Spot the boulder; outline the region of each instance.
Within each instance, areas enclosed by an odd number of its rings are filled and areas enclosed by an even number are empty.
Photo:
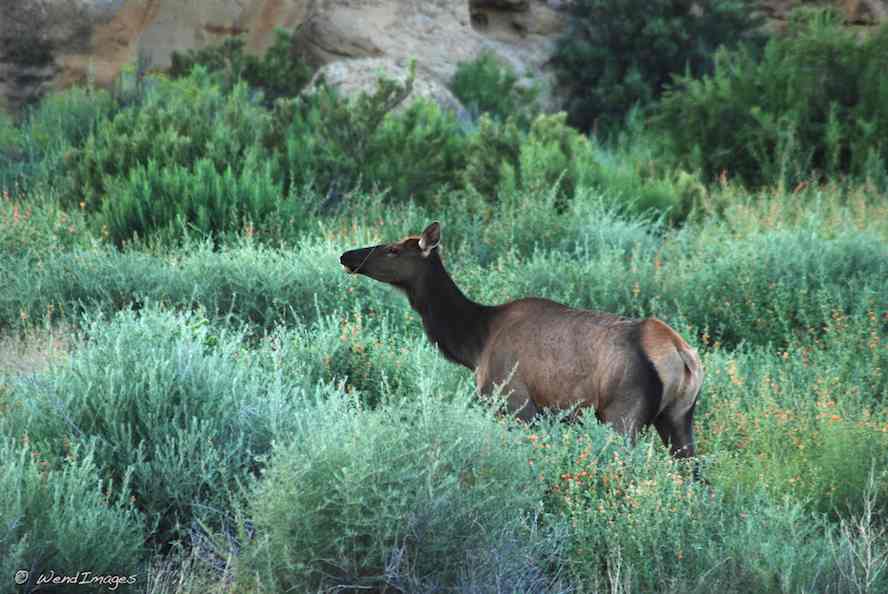
[[[365,58],[334,62],[322,67],[315,75],[303,93],[312,93],[322,79],[329,86],[337,90],[340,95],[348,97],[364,92],[371,94],[376,90],[378,78],[384,77],[404,83],[409,75],[409,65],[385,58]],[[457,98],[451,93],[449,89],[434,79],[417,72],[414,79],[412,91],[395,111],[403,109],[418,97],[436,102],[441,107],[451,111],[461,118],[467,117],[467,112]]]

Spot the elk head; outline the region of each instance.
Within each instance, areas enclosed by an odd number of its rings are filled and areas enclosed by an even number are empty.
[[[434,221],[418,236],[409,236],[395,243],[378,245],[351,250],[342,254],[340,261],[346,271],[352,274],[361,274],[378,281],[404,288],[415,286],[422,280],[430,268],[433,254],[440,242],[440,224]]]

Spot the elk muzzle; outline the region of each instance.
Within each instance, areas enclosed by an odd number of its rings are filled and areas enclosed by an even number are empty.
[[[342,254],[340,258],[340,263],[349,274],[354,274],[359,273],[361,269],[379,245],[366,248],[361,248],[348,251]]]

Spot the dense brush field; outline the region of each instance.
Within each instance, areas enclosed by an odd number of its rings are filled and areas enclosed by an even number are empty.
[[[267,103],[244,83],[226,84],[198,66],[180,78],[132,77],[111,93],[85,88],[50,97],[21,122],[0,121],[8,158],[0,172],[0,591],[14,591],[16,570],[30,572],[18,591],[36,591],[41,574],[104,580],[104,589],[156,594],[221,592],[698,593],[867,593],[888,592],[888,201],[878,152],[859,170],[825,177],[784,166],[761,185],[667,159],[654,130],[636,122],[605,143],[575,132],[557,114],[502,120],[490,115],[462,123],[427,103],[390,113],[403,89],[391,82],[349,104],[327,94],[313,103]],[[341,252],[418,233],[434,219],[443,225],[442,255],[457,284],[475,301],[491,304],[534,294],[579,307],[664,319],[699,350],[707,373],[694,422],[703,481],[692,481],[689,466],[672,460],[654,432],[632,446],[595,420],[566,424],[552,414],[529,426],[496,414],[497,402],[477,399],[472,373],[445,361],[424,335],[417,315],[398,291],[341,270]],[[94,585],[41,587],[53,592],[93,591]],[[482,59],[473,74],[483,79],[493,66]]]

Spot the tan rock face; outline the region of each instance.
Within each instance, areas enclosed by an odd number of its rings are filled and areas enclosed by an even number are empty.
[[[545,85],[554,81],[548,65],[558,36],[566,27],[564,8],[569,0],[0,0],[0,105],[15,110],[49,91],[92,79],[99,85],[109,85],[122,68],[140,58],[150,69],[168,68],[172,52],[216,45],[230,35],[244,34],[247,49],[259,53],[271,44],[275,27],[298,31],[297,44],[306,59],[318,66],[349,59],[382,58],[401,64],[415,57],[419,74],[446,87],[459,62],[474,58],[483,49],[492,49],[527,79],[540,79],[544,82],[543,99],[556,106]],[[836,0],[852,23],[868,23],[888,18],[887,0]],[[771,18],[780,19],[797,0],[761,0]]]
[[[164,69],[170,65],[172,52],[205,47],[220,43],[226,36],[243,34],[249,51],[261,52],[271,44],[275,27],[298,31],[297,42],[306,59],[318,66],[343,60],[361,58],[384,58],[400,63],[415,57],[420,74],[442,85],[448,84],[459,62],[474,58],[483,48],[493,49],[528,77],[540,77],[550,57],[555,37],[565,25],[561,13],[541,0],[0,0],[0,103],[15,110],[51,90],[90,80],[108,86],[123,67],[140,59],[150,69]],[[478,14],[486,15],[484,23],[478,24]]]

